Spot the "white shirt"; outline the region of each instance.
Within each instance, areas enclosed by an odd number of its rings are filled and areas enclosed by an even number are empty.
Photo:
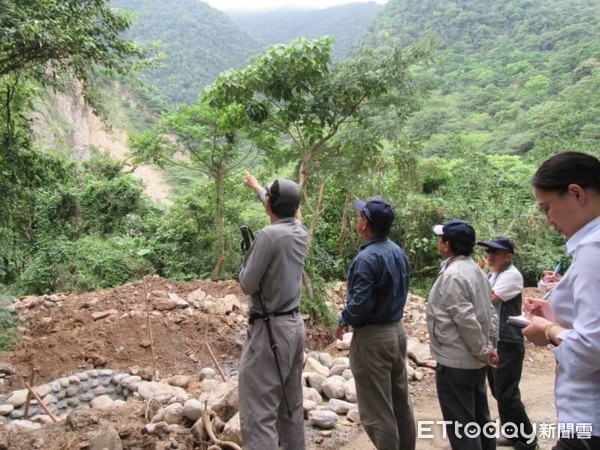
[[[524,286],[524,282],[523,277],[519,270],[511,263],[510,266],[500,272],[494,272],[490,274],[489,280],[492,287],[492,292],[496,294],[502,301],[493,305],[498,317],[498,326],[501,327],[501,315],[502,303],[512,300],[518,295],[522,293]]]
[[[559,423],[592,423],[592,435],[600,437],[600,216],[586,225],[571,237],[567,243],[567,250],[573,261],[568,270],[552,292],[551,299],[551,306],[557,322],[567,329],[558,335],[562,342],[553,352],[557,362],[555,388],[556,405]]]
[[[512,264],[508,268],[498,273],[495,272],[490,275],[490,282],[494,293],[504,302],[511,300],[523,291],[524,283],[523,278],[519,270]]]

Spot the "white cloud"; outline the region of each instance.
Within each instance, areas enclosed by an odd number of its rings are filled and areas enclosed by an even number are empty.
[[[365,3],[369,0],[203,0],[211,6],[216,9],[227,12],[236,11],[261,11],[288,8],[301,8],[320,9],[355,2],[361,2]],[[382,4],[387,3],[388,0],[371,0],[377,3]]]

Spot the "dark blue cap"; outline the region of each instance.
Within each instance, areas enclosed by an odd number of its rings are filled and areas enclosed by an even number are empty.
[[[465,243],[473,246],[475,245],[476,237],[474,228],[466,221],[459,219],[452,219],[441,225],[435,225],[432,229],[433,233],[439,236],[443,236],[449,241]]]
[[[491,249],[502,250],[506,251],[510,253],[514,253],[514,244],[509,238],[505,237],[497,237],[493,239],[488,241],[483,241],[477,242],[477,245],[485,247]]]
[[[378,229],[385,229],[390,227],[394,220],[394,213],[390,204],[384,199],[379,197],[367,201],[359,200],[355,200],[353,204],[355,209],[361,213],[367,220],[371,224]]]

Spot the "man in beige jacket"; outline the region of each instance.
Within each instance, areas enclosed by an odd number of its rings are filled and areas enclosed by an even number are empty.
[[[430,339],[431,354],[437,363],[436,374],[437,393],[444,420],[448,421],[446,429],[453,450],[490,450],[496,447],[495,439],[483,433],[484,427],[491,422],[488,405],[485,385],[487,366],[497,364],[497,355],[493,349],[497,320],[495,313],[490,304],[491,288],[486,275],[471,258],[476,241],[474,228],[466,221],[454,219],[443,224],[434,226],[433,231],[438,237],[438,250],[442,258],[441,269],[429,295],[427,305],[427,322]]]

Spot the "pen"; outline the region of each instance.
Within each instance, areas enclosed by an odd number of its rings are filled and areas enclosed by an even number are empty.
[[[562,263],[559,262],[556,267],[553,273],[553,276],[555,276],[560,273],[560,272],[562,269]]]
[[[553,273],[553,276],[556,276],[561,271],[562,267],[562,263],[559,262],[556,267]],[[553,289],[548,289],[547,291],[541,299],[543,300],[547,300],[549,297]]]

